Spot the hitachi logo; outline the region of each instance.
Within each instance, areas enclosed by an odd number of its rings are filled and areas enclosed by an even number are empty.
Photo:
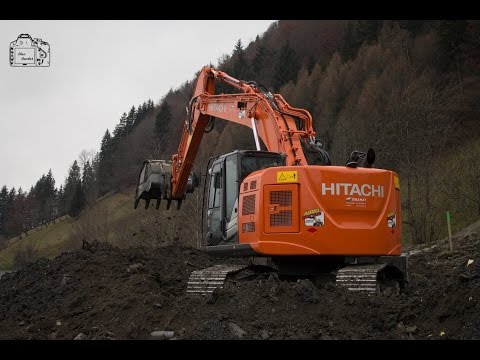
[[[378,185],[363,184],[363,185],[347,183],[329,183],[331,184],[322,183],[322,195],[328,195],[326,194],[335,195],[355,196],[353,195],[363,196],[367,197],[372,196],[384,197],[384,186]]]

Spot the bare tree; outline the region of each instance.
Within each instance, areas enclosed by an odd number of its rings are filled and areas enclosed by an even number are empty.
[[[80,153],[78,157],[80,166],[83,169],[87,161],[91,164],[92,164],[94,160],[97,153],[95,149],[91,149],[89,150],[83,149]]]

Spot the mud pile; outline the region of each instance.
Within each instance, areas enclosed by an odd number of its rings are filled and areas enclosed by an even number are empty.
[[[410,258],[410,283],[400,295],[389,292],[379,295],[358,294],[336,287],[332,282],[306,279],[282,280],[274,273],[253,274],[240,280],[228,281],[224,287],[207,296],[188,295],[185,291],[188,277],[193,270],[221,263],[242,263],[241,259],[217,259],[194,249],[172,246],[156,249],[119,249],[103,243],[91,251],[82,249],[64,254],[51,261],[42,259],[0,279],[0,339],[148,339],[165,337],[176,339],[480,339],[480,237],[473,233],[456,240],[456,248],[451,254],[442,246],[421,251],[415,250]]]

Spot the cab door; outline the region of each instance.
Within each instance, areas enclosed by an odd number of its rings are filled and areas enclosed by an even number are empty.
[[[238,216],[238,200],[239,186],[238,155],[235,153],[215,161],[209,173],[209,186],[207,210],[207,228],[206,235],[207,245],[212,246],[212,245],[238,243],[238,228],[237,224]]]
[[[238,243],[238,207],[239,185],[238,156],[236,153],[226,157],[223,165],[225,170],[223,173],[225,174],[224,179],[225,192],[224,213],[222,213],[223,223],[223,240],[229,243]]]
[[[209,175],[209,185],[207,209],[207,230],[206,235],[207,245],[216,245],[221,241],[222,237],[221,221],[222,219],[222,191],[223,187],[222,185],[223,181],[222,174],[222,161],[214,164]]]

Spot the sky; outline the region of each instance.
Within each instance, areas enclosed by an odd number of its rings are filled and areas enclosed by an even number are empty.
[[[172,88],[176,88],[186,81],[194,78],[195,72],[211,62],[215,65],[223,54],[230,54],[239,38],[245,46],[268,29],[273,20],[210,20],[112,21],[16,21],[0,21],[0,186],[22,188],[27,191],[40,177],[51,169],[58,187],[63,183],[74,160],[78,159],[81,151],[98,151],[101,140],[107,128],[112,131],[123,113],[149,99],[153,100],[155,104]],[[39,38],[50,45],[50,67],[10,67],[10,50],[10,43],[17,40],[19,34],[28,34],[33,38]]]

